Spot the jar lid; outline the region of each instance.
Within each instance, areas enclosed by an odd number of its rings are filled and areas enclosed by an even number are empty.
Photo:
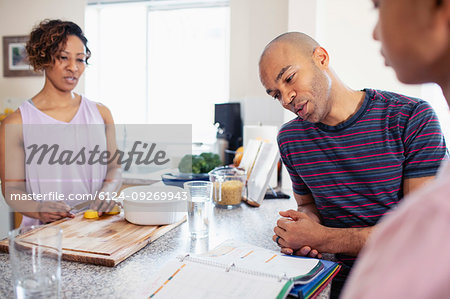
[[[241,177],[246,175],[246,173],[245,169],[231,166],[222,166],[216,168],[209,172],[210,177],[211,176],[218,177],[231,177],[229,176]]]

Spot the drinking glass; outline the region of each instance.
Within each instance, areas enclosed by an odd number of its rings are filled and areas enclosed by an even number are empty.
[[[61,256],[62,230],[58,227],[33,226],[29,227],[22,227],[8,232],[10,261],[11,267],[15,298],[31,298],[35,299],[48,298],[61,298]]]
[[[205,181],[191,181],[184,183],[184,188],[188,194],[187,206],[188,204],[188,221],[191,237],[196,238],[202,238],[208,236],[209,232],[209,221],[208,216],[209,212],[209,205],[211,200],[212,194],[212,183]]]

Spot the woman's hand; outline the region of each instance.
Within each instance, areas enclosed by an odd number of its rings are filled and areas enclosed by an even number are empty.
[[[91,209],[97,211],[99,216],[106,212],[110,212],[116,204],[120,205],[115,199],[111,198],[111,194],[116,194],[116,192],[110,192],[100,191],[96,199],[91,203],[90,208]]]
[[[91,204],[90,209],[97,211],[99,216],[106,212],[110,212],[113,208],[115,206],[116,202],[110,199],[99,200],[98,198]]]
[[[70,207],[65,203],[61,201],[39,201],[38,204],[38,219],[43,223],[48,223],[53,222],[60,219],[68,217],[72,218],[76,217],[70,212]]]

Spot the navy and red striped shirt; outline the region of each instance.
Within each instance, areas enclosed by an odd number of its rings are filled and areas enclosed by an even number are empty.
[[[434,176],[447,152],[444,139],[437,117],[429,104],[422,100],[384,91],[366,89],[365,99],[359,111],[348,120],[336,126],[330,126],[319,123],[315,124],[297,118],[285,124],[281,129],[278,136],[278,142],[282,160],[288,171],[292,180],[294,192],[302,195],[311,193],[325,226],[343,228],[372,226],[395,205],[399,202],[403,195],[402,188],[403,179]]]

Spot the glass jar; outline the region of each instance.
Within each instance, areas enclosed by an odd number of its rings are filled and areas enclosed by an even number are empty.
[[[224,167],[220,167],[213,170],[209,173],[210,180],[213,184],[213,201],[217,207],[229,209],[235,208],[240,205],[242,200],[243,192],[245,192],[246,173],[245,169],[233,167],[225,166]]]

